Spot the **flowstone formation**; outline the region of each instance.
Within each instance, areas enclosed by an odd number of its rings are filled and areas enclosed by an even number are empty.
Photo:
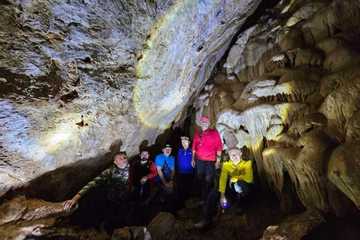
[[[191,1],[127,1],[123,0],[49,1],[0,1],[0,8],[0,125],[1,129],[0,142],[0,195],[25,184],[42,174],[54,171],[58,182],[54,181],[51,189],[66,178],[56,172],[60,167],[86,166],[93,173],[86,176],[78,175],[84,182],[110,162],[104,157],[113,143],[122,141],[121,148],[131,155],[136,154],[141,141],[146,140],[153,144],[156,137],[180,115],[192,96],[196,94],[207,79],[216,63],[223,55],[232,39],[249,15],[254,12],[260,0],[233,0],[224,2],[219,0]],[[65,186],[58,194],[54,199],[62,199],[69,191]],[[74,187],[70,182],[67,187]]]
[[[262,183],[271,187],[281,199],[285,193],[285,184],[293,186],[300,201],[306,209],[327,213],[331,212],[342,216],[359,204],[359,176],[356,172],[360,165],[356,154],[359,138],[359,73],[358,69],[360,53],[356,43],[359,39],[360,33],[357,26],[360,22],[360,5],[358,1],[320,1],[283,1],[262,17],[258,23],[242,32],[230,50],[226,60],[211,79],[212,89],[203,93],[198,109],[210,115],[215,126],[220,132],[227,148],[247,146],[251,151]],[[285,175],[289,177],[290,181],[285,180]]]

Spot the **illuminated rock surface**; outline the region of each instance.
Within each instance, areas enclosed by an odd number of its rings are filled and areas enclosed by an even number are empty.
[[[15,1],[6,1],[0,4],[1,19],[0,30],[0,78],[0,116],[1,136],[0,195],[10,188],[20,186],[39,175],[79,161],[85,162],[93,158],[101,160],[113,142],[122,140],[122,149],[132,155],[137,153],[138,146],[145,138],[151,142],[180,115],[192,96],[197,92],[206,81],[216,63],[223,56],[233,37],[249,15],[254,11],[260,1],[256,0],[241,1],[237,0],[224,2],[215,0],[199,1],[139,1],[132,3],[128,1],[23,1],[19,3]]]
[[[360,53],[358,45],[360,38],[360,2],[355,0],[282,1],[250,22],[239,32],[246,18],[253,13],[260,1],[210,1],[118,1],[39,1],[0,1],[0,35],[0,142],[0,196],[12,188],[25,185],[25,192],[50,200],[62,200],[80,188],[89,179],[110,163],[112,153],[121,148],[134,155],[140,142],[146,139],[153,143],[158,135],[173,123],[178,127],[186,117],[188,107],[193,107],[192,124],[202,114],[209,115],[212,126],[218,128],[227,149],[233,147],[248,147],[248,158],[255,161],[259,187],[276,193],[281,210],[294,215],[279,220],[280,209],[275,208],[274,212],[250,209],[246,217],[226,215],[212,231],[202,234],[192,233],[193,220],[201,214],[188,209],[188,213],[170,221],[157,221],[167,229],[176,230],[172,237],[186,236],[186,239],[264,239],[300,239],[309,235],[329,220],[328,216],[348,217],[359,214],[360,188],[358,149],[360,138],[359,73]],[[31,223],[22,218],[24,210],[17,197],[0,206],[15,206],[10,215],[1,215],[2,225],[12,229],[12,236],[38,235],[37,219]],[[56,225],[52,236],[78,236],[76,227],[71,226],[67,232]],[[250,221],[265,215],[272,220],[252,227]],[[333,228],[329,233],[340,232],[336,239],[342,239],[343,229]],[[109,237],[95,231],[92,235],[98,239]],[[131,228],[118,230],[119,236],[131,232]],[[40,211],[39,219],[47,219],[47,215]],[[11,219],[16,219],[22,224],[19,228]]]

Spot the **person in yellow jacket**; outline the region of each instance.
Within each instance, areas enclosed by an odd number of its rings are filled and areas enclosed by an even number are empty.
[[[221,170],[220,178],[219,182],[220,202],[221,206],[226,206],[227,202],[226,194],[226,186],[229,181],[229,189],[228,187],[229,194],[232,198],[239,199],[243,197],[249,193],[250,187],[253,182],[253,174],[252,161],[242,159],[242,151],[237,148],[232,148],[229,152],[230,161],[224,163]]]
[[[229,205],[228,197],[235,203],[240,203],[243,198],[249,194],[251,187],[253,183],[253,172],[252,161],[243,159],[242,156],[242,151],[238,148],[233,148],[228,151],[230,161],[223,163],[220,176],[218,189],[214,189],[209,196],[206,202],[204,210],[204,218],[199,223],[195,224],[195,228],[202,228],[210,224],[212,220],[212,218],[216,213],[220,196],[220,204],[223,208],[227,208]]]

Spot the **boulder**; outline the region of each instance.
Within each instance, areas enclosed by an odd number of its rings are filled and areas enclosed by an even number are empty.
[[[57,218],[67,216],[77,209],[75,208],[70,211],[65,213],[62,202],[57,203],[47,202],[42,200],[27,198],[24,196],[17,196],[10,199],[4,200],[0,206],[0,235],[1,239],[11,240],[15,239],[18,240],[22,240],[29,236],[41,236],[45,234],[44,229],[54,226]]]
[[[172,214],[164,212],[160,212],[150,223],[148,227],[149,232],[150,232],[153,239],[159,240],[163,240],[170,239],[170,237],[169,237],[172,233],[173,232],[176,221],[175,217]]]
[[[265,231],[261,239],[262,240],[300,240],[311,232],[315,228],[325,221],[324,217],[320,213],[316,211],[308,211],[301,214],[291,216],[284,220],[278,225],[268,226]]]

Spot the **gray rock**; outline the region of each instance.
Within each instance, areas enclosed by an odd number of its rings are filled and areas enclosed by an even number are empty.
[[[0,89],[0,124],[1,128],[0,145],[0,178],[4,180],[0,186],[0,194],[27,183],[41,174],[81,161],[85,166],[88,159],[97,159],[96,167],[102,162],[111,144],[118,139],[122,140],[122,150],[126,150],[131,155],[135,154],[141,141],[146,140],[153,144],[156,137],[178,117],[189,102],[199,91],[210,75],[214,66],[223,55],[239,28],[259,4],[260,0],[202,1],[128,1],[100,0],[50,1],[38,0],[34,1],[12,1],[0,5]]]

